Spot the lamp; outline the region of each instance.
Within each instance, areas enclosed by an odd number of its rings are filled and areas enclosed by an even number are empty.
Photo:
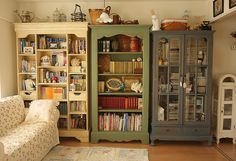
[[[100,23],[112,23],[113,22],[113,18],[112,20],[109,16],[111,8],[110,6],[105,7],[105,0],[104,1],[104,8],[102,13],[99,18],[98,17],[96,21]]]

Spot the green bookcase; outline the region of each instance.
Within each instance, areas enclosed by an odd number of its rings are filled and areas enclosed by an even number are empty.
[[[146,25],[90,25],[91,33],[91,54],[91,63],[92,69],[91,73],[92,81],[91,79],[92,109],[92,121],[91,142],[96,144],[99,140],[118,141],[124,141],[139,140],[145,144],[149,143],[148,125],[149,97],[149,30],[150,26]],[[138,87],[142,88],[135,88],[137,92],[131,90],[131,85]]]

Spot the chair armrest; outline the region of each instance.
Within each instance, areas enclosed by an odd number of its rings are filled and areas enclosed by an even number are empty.
[[[3,143],[0,142],[0,161],[5,161],[7,159],[5,158],[6,156],[4,153],[4,147]]]

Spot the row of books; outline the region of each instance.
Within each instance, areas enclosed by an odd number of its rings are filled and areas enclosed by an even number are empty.
[[[67,128],[67,119],[63,118],[59,118],[58,123],[58,128],[64,129]]]
[[[67,91],[65,87],[64,88],[62,87],[41,87],[41,95],[42,99],[54,99],[58,100],[62,99],[66,99],[66,93]]]
[[[59,106],[58,107],[59,112],[60,110],[60,115],[67,115],[68,111],[67,110],[67,103],[63,102],[60,102]]]
[[[63,71],[50,71],[46,69],[39,69],[39,75],[40,83],[65,83],[67,82],[67,72]],[[57,81],[56,79],[55,82],[53,82],[53,78],[54,80],[56,76]]]
[[[38,36],[38,48],[41,49],[62,49],[66,48],[66,38],[56,38],[50,37],[47,35],[42,35]]]
[[[36,86],[35,79],[29,79],[31,78],[27,79],[23,79],[22,82],[22,90],[25,91],[32,91],[36,90]]]
[[[110,61],[110,73],[123,74],[142,74],[143,68],[143,62],[141,61]]]
[[[84,114],[80,114],[82,115],[71,115],[71,128],[86,129],[86,115]]]
[[[76,54],[86,54],[86,40],[83,38],[79,38],[77,39],[69,39],[69,53]]]
[[[98,43],[98,51],[101,52],[108,52],[112,51],[111,48],[111,40],[99,40]]]
[[[32,47],[33,49],[33,53],[35,53],[35,42],[31,40],[26,39],[22,38],[24,39],[20,39],[20,43],[19,46],[20,44],[19,50],[20,48],[20,53],[24,53],[25,52],[24,49],[26,47]]]
[[[98,125],[99,131],[141,131],[142,127],[142,114],[138,114],[132,113],[131,114],[125,113],[122,115],[123,114],[109,113],[104,113],[99,115],[99,127]]]
[[[86,102],[84,101],[74,101],[70,103],[70,111],[73,112],[86,112],[87,108],[86,110]]]
[[[21,62],[21,72],[32,72],[32,73],[36,71],[36,64],[35,60],[29,60],[23,59]]]
[[[100,109],[142,109],[143,107],[143,102],[142,98],[136,97],[111,97],[103,96],[99,96],[98,99],[98,105]]]

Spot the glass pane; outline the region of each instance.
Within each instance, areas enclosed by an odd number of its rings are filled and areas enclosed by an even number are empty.
[[[194,114],[195,109],[194,111],[195,103],[195,97],[193,96],[186,96],[185,99],[185,103],[184,116],[184,120],[187,121],[194,121],[194,117],[195,113]]]
[[[186,85],[185,89],[185,93],[194,93],[196,88],[195,85],[195,67],[193,66],[186,66],[185,71],[186,69],[185,80]]]
[[[198,57],[197,61],[198,59],[198,64],[205,65],[207,64],[207,39],[205,38],[201,38],[198,42],[198,54],[197,59]]]
[[[166,67],[160,67],[159,70],[159,76],[158,80],[159,78],[158,88],[159,92],[167,92],[171,89],[168,85],[168,68]]]
[[[204,98],[206,97],[202,96],[197,96],[196,99],[196,118],[195,116],[196,121],[204,121],[205,119],[205,105]]]
[[[158,59],[159,65],[169,65],[167,64],[174,65],[178,65],[180,60],[180,42],[179,38],[169,38],[171,39],[165,38],[161,38],[159,44],[159,61]]]
[[[194,38],[187,38],[187,44],[186,53],[185,60],[185,64],[188,65],[193,64],[191,65],[196,64],[197,46],[197,40]]]
[[[158,109],[157,113],[158,111],[158,121],[167,121],[167,96],[165,96],[161,95],[161,97],[159,94],[159,104],[157,108]]]
[[[207,68],[205,67],[198,67],[197,70],[197,93],[202,94],[206,93],[207,77]]]
[[[176,95],[172,95],[170,96],[169,97],[169,104],[168,119],[170,121],[177,121],[178,119],[178,110],[179,106],[178,101],[179,103],[178,96]]]
[[[232,89],[225,89],[224,92],[224,101],[232,101],[233,91]]]
[[[169,77],[170,81],[169,79],[170,88],[171,88],[169,92],[178,93],[179,87],[179,68],[177,67],[171,67],[170,70],[170,75]]]
[[[172,38],[171,40],[170,38],[170,43],[169,54],[170,64],[173,65],[178,65],[179,63],[180,47],[180,40],[177,38]]]
[[[225,104],[224,107],[224,115],[227,116],[231,116],[232,114],[232,104]]]
[[[223,122],[223,130],[231,130],[231,121],[233,120],[229,119],[224,119]]]

